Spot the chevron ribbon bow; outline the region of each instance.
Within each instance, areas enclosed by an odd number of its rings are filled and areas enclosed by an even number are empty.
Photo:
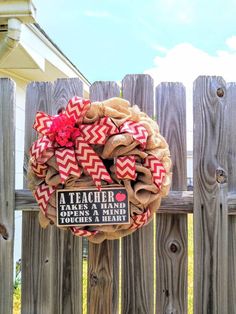
[[[133,220],[133,224],[131,225],[129,229],[133,230],[138,229],[142,227],[147,223],[150,216],[151,216],[151,211],[150,213],[149,207],[144,213],[137,215],[132,216]]]
[[[117,157],[116,160],[116,175],[118,179],[126,179],[135,180],[137,176],[136,171],[135,160],[135,156],[131,155],[129,156],[125,156]],[[151,171],[154,184],[156,185],[158,189],[160,189],[164,179],[166,175],[166,171],[161,161],[156,157],[152,155],[148,155],[144,160],[144,161],[143,165]]]
[[[55,189],[55,187],[53,187],[49,186],[44,183],[40,185],[39,186],[35,192],[34,194],[35,198],[37,201],[40,208],[43,212],[45,215],[47,212],[47,208],[48,202],[50,198],[50,196],[54,193]]]
[[[128,133],[132,135],[134,140],[138,141],[140,145],[141,148],[144,149],[146,148],[146,144],[148,136],[148,132],[144,126],[140,123],[129,120],[127,120],[122,124],[120,128],[120,132]]]
[[[116,162],[116,175],[118,179],[126,179],[135,180],[136,178],[136,173],[135,160],[135,156],[131,155],[132,156],[125,156],[117,157]]]
[[[30,152],[32,163],[32,169],[38,176],[42,178],[46,176],[47,167],[46,162],[53,156],[55,156],[59,171],[61,182],[64,183],[70,174],[80,178],[81,172],[78,163],[91,176],[98,189],[101,189],[101,180],[105,180],[109,183],[113,182],[102,161],[89,144],[105,144],[107,136],[118,133],[119,131],[110,118],[106,117],[98,121],[94,124],[82,124],[82,120],[90,106],[90,101],[76,96],[69,100],[66,109],[62,111],[59,115],[51,116],[43,112],[37,112],[33,128],[42,135],[31,147]]]
[[[166,175],[166,171],[163,165],[158,158],[152,155],[148,155],[145,159],[144,161],[144,165],[145,167],[150,169],[152,173],[153,179],[153,181],[158,188],[159,190]]]

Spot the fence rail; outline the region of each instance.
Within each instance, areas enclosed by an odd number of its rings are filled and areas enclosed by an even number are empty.
[[[194,204],[193,199],[193,191],[170,191],[169,195],[163,199],[160,207],[156,214],[168,213],[179,214],[193,213],[193,208]],[[30,190],[15,190],[15,210],[32,211],[38,211],[39,209],[38,205]],[[231,215],[236,215],[236,192],[230,192],[227,194],[228,214]]]
[[[114,241],[106,241],[98,245],[89,243],[87,310],[89,314],[129,313],[156,314],[169,313],[182,314],[187,313],[187,268],[188,262],[187,219],[189,212],[194,214],[194,253],[195,257],[194,278],[194,313],[201,314],[209,313],[230,314],[236,313],[236,248],[235,244],[236,232],[236,127],[236,83],[226,84],[221,77],[200,77],[195,81],[193,90],[194,126],[194,178],[193,191],[187,191],[186,156],[186,106],[185,87],[180,83],[162,83],[156,87],[154,100],[154,83],[149,75],[128,75],[123,79],[121,88],[114,82],[96,82],[89,88],[92,101],[121,95],[147,112],[150,116],[154,116],[154,107],[161,133],[165,136],[170,146],[173,164],[173,177],[172,190],[167,198],[163,200],[155,220],[146,227],[123,239]],[[23,210],[22,269],[22,314],[82,314],[82,240],[51,226],[44,230],[39,227],[37,215],[38,207],[30,191],[26,189],[14,191],[14,127],[9,129],[9,125],[14,126],[15,87],[13,81],[0,79],[0,138],[2,146],[6,148],[0,151],[1,182],[0,187],[0,231],[4,229],[8,236],[7,240],[0,238],[1,255],[0,260],[0,314],[12,313],[12,285],[14,217],[14,210]],[[26,106],[25,151],[24,170],[26,175],[28,160],[28,149],[37,136],[31,127],[35,114],[39,110],[53,114],[74,95],[82,96],[82,84],[79,79],[61,79],[53,83],[46,82],[32,83],[27,87]]]

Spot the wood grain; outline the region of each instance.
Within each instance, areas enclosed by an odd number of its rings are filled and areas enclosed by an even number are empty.
[[[123,98],[124,98],[130,101],[132,105],[136,104],[140,107],[142,111],[146,112],[150,117],[154,117],[154,108],[153,104],[154,94],[154,85],[152,77],[146,74],[138,74],[134,75],[126,75],[123,80],[122,82]]]
[[[121,309],[122,313],[145,314],[153,313],[154,307],[154,279],[153,275],[154,271],[153,220],[145,227],[122,239],[122,292]],[[139,106],[142,111],[146,111],[151,116],[153,116],[154,109],[153,90],[153,79],[148,75],[126,75],[122,82],[122,86],[123,98],[129,100],[131,104],[135,104]]]
[[[227,183],[218,183],[216,179],[221,180],[217,174],[219,170],[223,170],[227,177],[227,160],[228,144],[227,139],[228,135],[226,114],[227,110],[227,104],[225,94],[222,98],[217,95],[217,89],[220,88],[225,91],[226,87],[224,80],[220,77],[199,77],[194,83],[194,95],[193,99],[194,119],[194,149],[193,153],[194,159],[194,245],[195,252],[194,265],[194,314],[210,313],[219,314],[228,313],[227,289],[228,283],[227,269],[228,251],[228,220],[226,198],[227,200]]]
[[[63,107],[65,108],[69,100],[75,95],[81,97],[83,96],[83,82],[76,78],[71,78],[69,79],[57,79],[54,84],[53,97],[53,101],[52,108],[53,114],[57,114],[58,108],[59,110],[62,106]]]
[[[170,191],[169,195],[165,198],[162,199],[161,207],[156,214],[163,213],[193,213],[193,191]],[[37,204],[30,190],[15,190],[15,210],[34,211],[38,211],[39,209]],[[236,194],[229,194],[228,199],[229,205],[232,211],[234,206],[236,211]]]
[[[70,231],[62,231],[55,227],[51,235],[51,259],[54,267],[51,274],[52,278],[51,297],[53,301],[53,306],[52,313],[59,314],[65,314],[69,313],[73,314],[82,313],[82,237],[73,236]],[[52,109],[52,113],[56,114],[59,108],[65,107],[71,98],[76,95],[82,97],[83,95],[83,85],[81,81],[75,77],[71,79],[59,79],[54,83]]]
[[[114,281],[117,281],[116,286],[118,286],[119,268],[114,270],[114,265],[113,260],[118,254],[113,255],[114,249],[114,244],[116,245],[118,241],[115,242],[106,240],[101,244],[93,244],[89,243],[89,256],[88,279],[88,295],[87,297],[88,313],[118,313],[118,289],[114,305],[113,302],[113,289]],[[115,304],[115,311],[113,309]]]
[[[51,264],[49,259],[50,249],[49,245],[50,241],[50,229],[42,230],[38,222],[38,213],[23,212],[22,225],[22,314],[35,313],[37,314],[46,312],[50,307],[50,276]],[[35,115],[37,111],[44,111],[51,114],[51,105],[52,89],[53,87],[51,83],[32,83],[27,87],[26,98],[26,102],[25,133],[25,145],[24,168],[24,185],[26,188],[27,184],[28,152],[33,141],[36,140],[36,133],[32,128]]]
[[[167,214],[165,213],[182,214],[193,213],[193,191],[170,191],[167,197],[162,199],[161,205],[156,214]],[[35,200],[30,190],[15,190],[15,210],[32,211],[39,211],[38,205]],[[236,192],[229,192],[227,197],[228,209],[228,215],[236,215]]]
[[[13,254],[14,232],[14,206],[15,198],[14,200],[15,178],[15,83],[9,79],[0,79],[0,145],[1,149],[0,154],[0,224],[1,228],[0,237],[0,282],[1,280],[0,289],[0,314],[12,313],[13,295]]]
[[[119,240],[110,241],[106,240],[102,243],[98,244],[89,243],[88,275],[88,300],[87,298],[88,313],[93,314],[95,313],[114,314],[118,313],[119,295]],[[101,101],[116,96],[120,96],[120,90],[118,86],[115,82],[94,82],[90,88],[90,97],[91,101]]]
[[[114,97],[120,97],[120,89],[117,83],[112,81],[105,81],[107,82],[101,81],[95,81],[90,87],[90,97],[91,101],[101,101]]]
[[[51,226],[44,230],[39,226],[37,213],[24,212],[23,217],[22,278],[22,313],[27,314],[31,313],[38,314],[46,313],[55,314],[76,314],[82,312],[82,239],[72,236],[70,232],[63,231]],[[78,79],[64,80],[57,81],[54,85],[50,83],[33,83],[28,86],[26,100],[26,121],[25,158],[24,169],[26,174],[28,161],[28,151],[31,144],[35,139],[36,134],[31,129],[35,114],[39,110],[52,114],[56,114],[58,108],[66,105],[68,100],[76,94],[82,97],[82,87],[81,83]]]
[[[165,313],[186,314],[187,312],[187,215],[182,215],[164,214],[156,216],[156,313]],[[173,167],[173,173],[172,188],[176,190],[182,190],[186,189],[186,102],[185,89],[183,85],[179,83],[161,83],[156,89],[156,105],[157,121],[160,127],[160,132],[166,139],[169,145]]]
[[[37,213],[23,212],[22,219],[22,314],[35,313],[44,313],[50,306],[50,285],[48,284],[50,271],[50,263],[44,263],[45,260],[48,260],[49,255],[50,229],[42,230],[39,225]],[[52,83],[32,83],[28,85],[26,95],[26,102],[25,133],[25,145],[24,168],[24,186],[27,187],[27,171],[29,158],[28,155],[29,150],[32,143],[36,138],[36,133],[32,128],[35,115],[37,111],[44,111],[51,114]]]
[[[229,195],[235,195],[236,191],[236,123],[235,125],[236,117],[236,83],[229,83],[227,87],[226,97],[228,106],[227,109],[227,122],[229,127],[228,134],[229,147],[228,148],[228,192],[229,190],[228,199],[228,205],[229,203]],[[228,222],[228,313],[231,314],[236,313],[236,280],[235,282],[236,275],[236,217],[230,216]]]

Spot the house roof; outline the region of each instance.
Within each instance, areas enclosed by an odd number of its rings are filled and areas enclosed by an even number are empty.
[[[76,77],[80,78],[83,84],[86,95],[89,91],[90,82],[51,39],[41,27],[39,24],[26,24],[22,26],[20,41],[18,45],[0,66],[1,71],[9,75],[14,75],[26,81],[53,81],[59,78],[65,78]],[[0,40],[2,39],[7,31],[4,27],[0,32]]]
[[[64,58],[70,62],[73,67],[79,72],[84,79],[89,85],[91,84],[88,80],[82,73],[75,65],[75,64],[70,61],[70,60],[62,51],[58,46],[48,35],[42,28],[38,23],[34,23],[34,25],[45,37],[49,41],[50,41],[53,46],[61,53]]]

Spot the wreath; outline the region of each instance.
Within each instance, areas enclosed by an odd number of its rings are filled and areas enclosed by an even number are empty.
[[[81,189],[95,187],[99,190],[112,184],[125,187],[129,198],[130,212],[130,224],[67,226],[75,236],[86,236],[92,242],[99,243],[106,239],[115,239],[128,235],[149,222],[160,205],[161,198],[168,194],[171,180],[171,163],[168,145],[160,133],[158,125],[135,105],[131,106],[129,102],[120,98],[113,98],[100,102],[94,102],[75,96],[68,103],[66,107],[59,110],[57,115],[52,116],[42,112],[37,112],[33,126],[40,136],[32,145],[29,153],[30,157],[28,171],[28,183],[39,205],[39,222],[43,228],[50,224],[56,224],[57,219],[56,204],[56,191],[62,189]]]

